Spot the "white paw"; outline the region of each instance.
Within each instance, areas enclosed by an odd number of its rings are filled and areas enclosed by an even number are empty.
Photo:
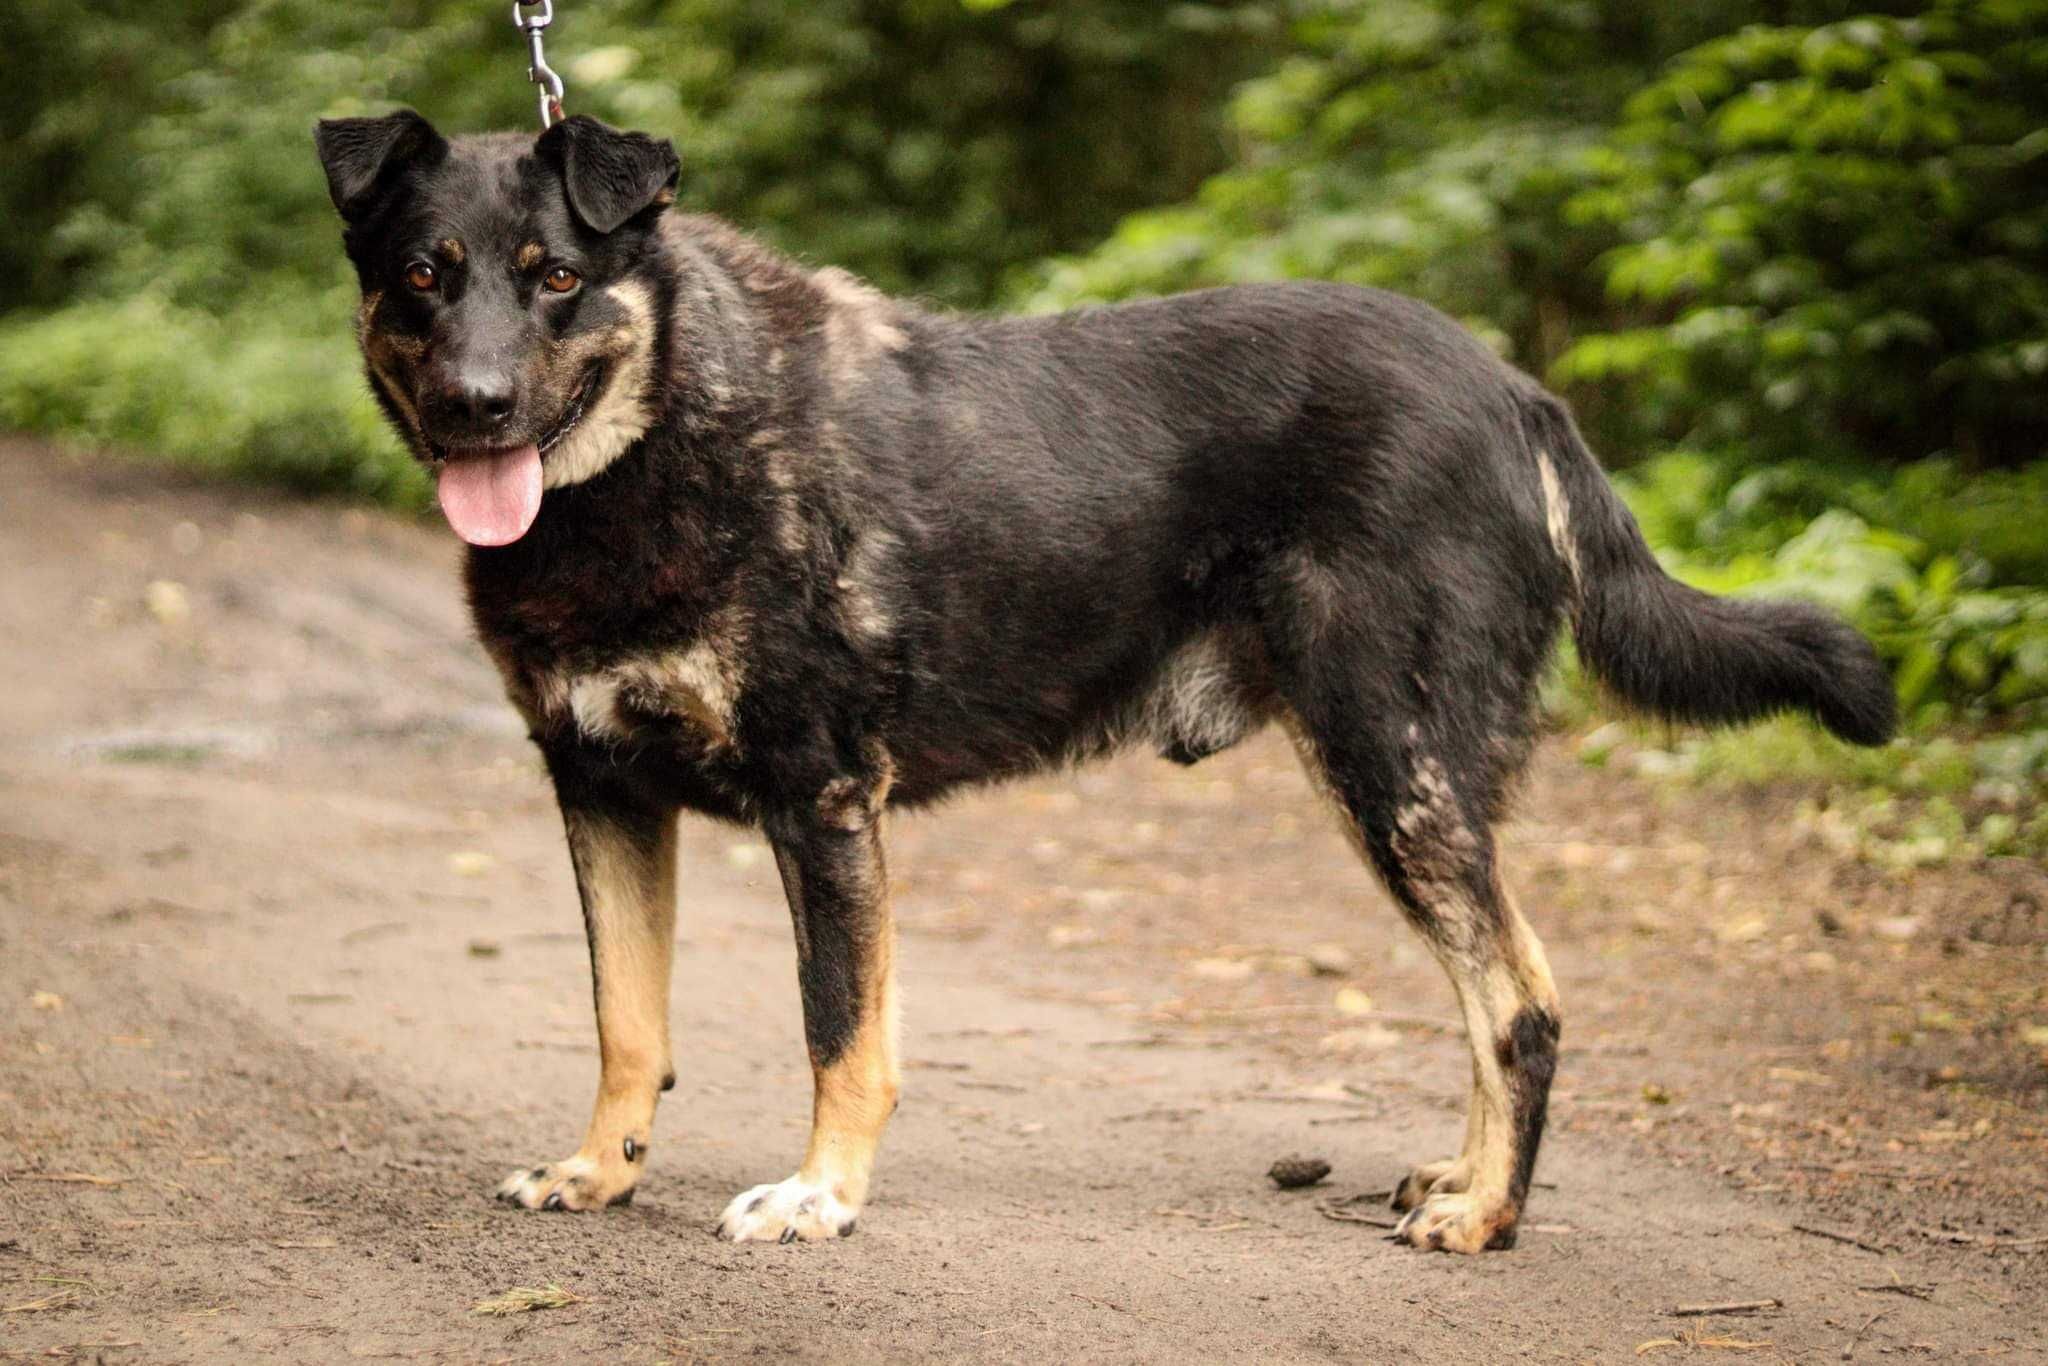
[[[825,1186],[808,1183],[794,1176],[780,1183],[757,1186],[739,1195],[729,1204],[718,1223],[718,1236],[731,1241],[813,1241],[848,1235],[854,1230],[859,1210],[843,1203]]]

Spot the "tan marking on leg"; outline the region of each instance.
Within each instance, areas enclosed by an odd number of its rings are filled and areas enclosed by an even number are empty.
[[[1542,947],[1504,886],[1495,881],[1493,918],[1465,897],[1461,906],[1439,886],[1430,893],[1437,916],[1469,917],[1482,932],[1469,951],[1449,942],[1437,952],[1457,993],[1471,1044],[1474,1081],[1464,1153],[1437,1177],[1404,1224],[1400,1234],[1415,1246],[1467,1253],[1511,1245],[1527,1191],[1515,1188],[1522,1145],[1527,1139],[1513,1086],[1524,1078],[1510,1077],[1502,1060],[1502,1045],[1523,1010],[1541,1010],[1556,1022],[1559,1002]]]
[[[898,1053],[899,1016],[894,967],[893,925],[883,930],[864,969],[874,983],[861,1007],[862,1023],[845,1052],[830,1067],[814,1068],[814,1111],[811,1135],[797,1179],[828,1189],[841,1204],[857,1213],[866,1198],[879,1141],[901,1093]]]
[[[1397,1188],[1391,1202],[1394,1209],[1403,1212],[1421,1206],[1431,1194],[1456,1193],[1469,1189],[1482,1146],[1487,1110],[1483,1102],[1477,1062],[1475,1058],[1472,1063],[1472,1081],[1468,1097],[1466,1132],[1457,1157],[1423,1164],[1413,1169]]]
[[[583,1210],[628,1201],[643,1168],[658,1096],[673,1075],[668,1009],[674,930],[676,828],[673,816],[662,821],[653,843],[644,843],[602,817],[577,811],[564,817],[590,934],[600,1053],[600,1083],[582,1146],[562,1162],[514,1172],[499,1190],[500,1197],[528,1208]]]
[[[1558,1019],[1557,996],[1542,947],[1495,872],[1490,906],[1478,903],[1465,876],[1482,850],[1482,839],[1466,825],[1447,773],[1436,759],[1423,755],[1413,767],[1408,800],[1396,809],[1389,838],[1412,895],[1430,919],[1424,938],[1452,982],[1468,1032],[1473,1079],[1464,1145],[1458,1158],[1417,1167],[1395,1192],[1395,1206],[1409,1211],[1396,1235],[1416,1246],[1467,1253],[1512,1245],[1524,1193],[1514,1190],[1521,1138],[1515,1100],[1499,1053],[1518,1014],[1537,1008]],[[1342,826],[1370,867],[1373,862],[1362,830],[1346,812],[1311,736],[1291,711],[1281,717],[1311,778],[1338,810]],[[1420,740],[1420,729],[1410,727],[1409,742]]]
[[[831,784],[817,799],[821,821],[865,849],[858,864],[839,864],[835,896],[858,904],[844,909],[860,928],[850,937],[856,955],[857,999],[847,1003],[856,1023],[843,1048],[828,1063],[812,1057],[814,1084],[813,1122],[805,1155],[796,1173],[783,1182],[752,1188],[734,1199],[721,1218],[718,1232],[731,1240],[817,1240],[851,1233],[868,1193],[877,1149],[902,1088],[898,1052],[899,1010],[895,971],[895,938],[878,825],[893,774],[885,753],[873,756],[875,772],[865,784]],[[811,953],[802,901],[811,894],[795,856],[777,850],[794,910],[800,959]]]

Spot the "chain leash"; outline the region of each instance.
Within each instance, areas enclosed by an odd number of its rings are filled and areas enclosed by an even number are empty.
[[[543,47],[543,34],[554,18],[552,0],[514,0],[512,11],[514,25],[526,35],[529,49],[528,79],[537,86],[539,117],[544,130],[563,117],[563,99],[565,87],[562,77],[546,63]]]

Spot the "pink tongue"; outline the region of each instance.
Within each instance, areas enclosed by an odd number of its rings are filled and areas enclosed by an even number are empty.
[[[512,543],[525,534],[537,516],[542,496],[541,456],[533,444],[499,452],[451,459],[443,466],[438,483],[439,502],[451,527],[464,541],[477,546],[500,546]]]

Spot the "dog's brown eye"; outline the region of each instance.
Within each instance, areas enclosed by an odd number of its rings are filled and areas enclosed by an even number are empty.
[[[570,268],[558,266],[548,272],[544,279],[545,286],[553,292],[566,293],[575,289],[580,283],[580,275]]]
[[[425,292],[433,289],[437,282],[437,274],[432,265],[422,261],[411,264],[406,270],[405,277],[407,284],[416,291]]]

